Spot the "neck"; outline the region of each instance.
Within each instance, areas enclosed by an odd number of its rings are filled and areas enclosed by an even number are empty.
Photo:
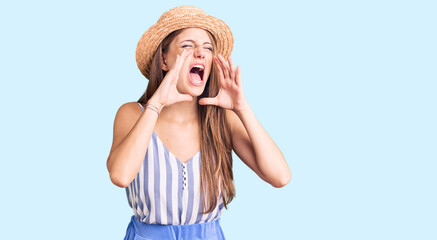
[[[161,110],[159,119],[169,123],[182,124],[197,122],[198,119],[197,110],[198,112],[197,99],[196,97],[191,101],[186,101],[175,103],[169,106],[166,106]]]

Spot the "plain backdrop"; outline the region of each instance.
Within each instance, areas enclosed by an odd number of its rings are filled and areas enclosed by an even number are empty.
[[[233,32],[235,40],[233,59],[242,69],[243,86],[249,103],[258,119],[284,154],[292,173],[292,180],[287,186],[277,189],[264,182],[234,155],[234,169],[236,197],[221,217],[221,224],[227,239],[437,239],[436,183],[437,157],[436,98],[437,82],[437,7],[435,1],[338,1],[127,1],[5,1],[0,4],[1,156],[0,239],[122,239],[133,212],[129,207],[124,189],[111,184],[106,167],[106,162],[112,142],[113,124],[117,109],[124,103],[138,100],[147,86],[147,81],[136,67],[135,48],[140,37],[167,10],[178,5],[193,5],[226,22]]]

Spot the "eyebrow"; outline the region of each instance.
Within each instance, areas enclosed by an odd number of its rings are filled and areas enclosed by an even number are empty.
[[[188,40],[184,40],[179,43],[180,44],[187,41],[190,42],[195,43],[195,41],[190,39],[186,39]],[[205,42],[202,44],[208,44],[213,45],[209,42]]]

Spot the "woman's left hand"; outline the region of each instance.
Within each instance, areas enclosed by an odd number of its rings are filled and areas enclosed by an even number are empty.
[[[204,105],[215,105],[226,109],[230,109],[236,112],[241,111],[247,108],[248,104],[245,98],[242,86],[240,65],[235,68],[230,55],[228,59],[229,64],[227,64],[224,58],[218,53],[218,57],[214,56],[213,59],[218,72],[220,90],[216,97],[212,98],[202,98],[199,100],[199,104]]]

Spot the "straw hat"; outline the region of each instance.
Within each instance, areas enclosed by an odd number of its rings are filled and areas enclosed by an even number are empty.
[[[216,53],[220,53],[226,59],[231,54],[233,46],[233,36],[229,27],[221,20],[208,15],[202,9],[192,6],[180,6],[171,9],[162,14],[157,23],[150,27],[142,36],[137,44],[136,53],[136,59],[137,65],[143,75],[148,79],[149,79],[151,60],[158,46],[165,37],[172,32],[180,29],[193,27],[203,29],[209,31],[215,38],[217,42],[217,46]]]

